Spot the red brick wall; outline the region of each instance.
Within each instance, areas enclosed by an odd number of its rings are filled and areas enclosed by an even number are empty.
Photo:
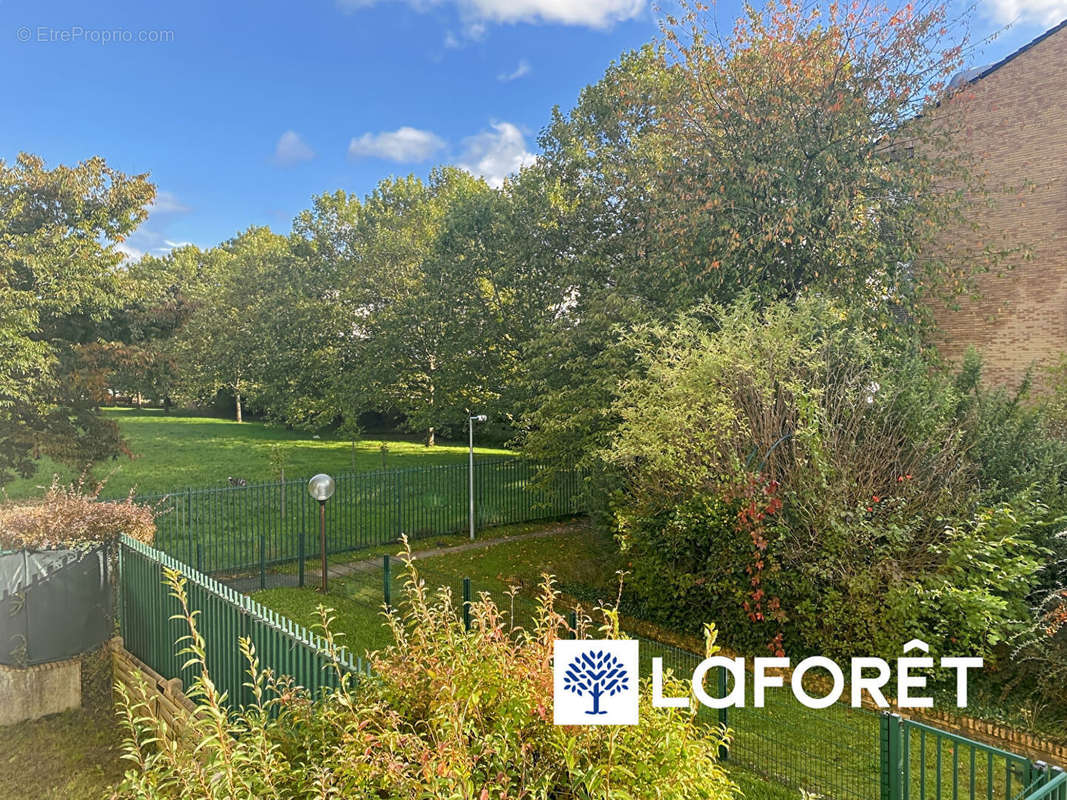
[[[961,299],[960,310],[935,309],[941,352],[955,360],[972,344],[984,355],[986,382],[1016,387],[1029,366],[1035,366],[1035,378],[1040,379],[1041,369],[1067,350],[1067,28],[1057,31],[970,86],[950,109],[960,124],[962,143],[978,156],[990,186],[1017,187],[1029,182],[1033,188],[995,196],[995,207],[978,210],[979,220],[989,227],[982,236],[1026,246],[1033,258],[1011,258],[1012,269],[1000,275],[990,272],[978,278],[979,300]]]

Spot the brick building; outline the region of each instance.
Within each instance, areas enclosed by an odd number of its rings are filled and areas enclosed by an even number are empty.
[[[955,360],[972,344],[983,354],[987,382],[1015,387],[1030,366],[1035,367],[1035,377],[1040,383],[1041,369],[1067,351],[1067,19],[1000,62],[965,74],[962,78],[970,83],[955,104],[964,144],[981,159],[981,168],[993,186],[1019,186],[1029,182],[1028,190],[999,197],[994,208],[983,208],[978,212],[992,237],[1002,236],[1029,249],[1031,259],[1013,259],[1013,269],[999,275],[988,273],[979,277],[979,300],[961,299],[959,311],[939,309],[934,312],[940,329],[940,348],[944,355]]]

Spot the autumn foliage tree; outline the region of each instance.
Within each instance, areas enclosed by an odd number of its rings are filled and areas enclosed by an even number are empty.
[[[841,297],[864,311],[865,323],[890,332],[899,322],[923,319],[927,298],[966,291],[973,274],[996,263],[1005,248],[984,245],[977,253],[942,248],[937,236],[949,227],[969,223],[968,209],[987,192],[967,155],[955,147],[951,119],[929,120],[967,49],[943,4],[930,3],[898,9],[866,4],[803,4],[787,0],[747,9],[730,34],[720,34],[712,10],[701,4],[683,3],[681,14],[664,16],[660,40],[613,63],[600,83],[586,89],[569,115],[557,113],[542,138],[543,169],[556,180],[566,223],[575,232],[558,258],[571,286],[568,306],[532,345],[528,367],[527,446],[542,457],[586,464],[618,419],[606,412],[616,384],[633,370],[634,354],[624,346],[630,331],[663,321],[702,302],[730,303],[743,292],[765,305],[810,291]]]
[[[935,291],[962,291],[969,273],[990,263],[995,251],[935,256],[929,246],[940,230],[967,218],[969,199],[984,193],[969,157],[957,147],[952,124],[931,124],[925,115],[944,98],[949,77],[962,67],[967,45],[943,3],[908,3],[897,9],[859,2],[812,4],[783,0],[758,8],[747,6],[730,35],[718,36],[706,5],[684,3],[681,16],[667,16],[663,28],[667,67],[677,75],[669,101],[661,104],[663,137],[670,145],[673,169],[655,175],[660,202],[651,225],[660,242],[687,242],[684,270],[702,283],[701,290],[723,299],[745,286],[757,286],[767,298],[788,297],[814,285],[859,299],[881,313],[887,304],[904,304],[915,314],[915,299]]]

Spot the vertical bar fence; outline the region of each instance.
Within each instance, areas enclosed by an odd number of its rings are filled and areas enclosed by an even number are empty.
[[[309,499],[303,479],[235,487],[184,489],[164,494],[135,496],[135,502],[157,507],[155,547],[206,574],[258,572],[262,578],[268,567],[320,557],[317,505]],[[326,506],[326,554],[337,554],[393,543],[404,533],[412,540],[467,530],[468,520],[468,465],[464,463],[336,475],[336,492]],[[475,466],[475,502],[478,527],[521,523],[576,515],[585,511],[582,483],[577,474],[561,474],[548,481],[541,467],[517,458],[476,461]]]
[[[205,641],[208,671],[219,690],[225,692],[230,708],[252,702],[248,685],[247,665],[238,648],[239,637],[249,637],[264,668],[291,677],[314,694],[339,684],[334,664],[353,674],[365,672],[364,661],[342,648],[335,659],[328,654],[325,640],[290,620],[152,547],[123,536],[119,546],[119,609],[120,631],[126,649],[165,678],[180,678],[187,687],[197,676],[199,667],[185,665],[187,658],[180,655],[178,640],[189,632],[185,620],[173,618],[182,610],[164,580],[164,569],[176,570],[184,579],[190,610],[197,612],[197,626]]]

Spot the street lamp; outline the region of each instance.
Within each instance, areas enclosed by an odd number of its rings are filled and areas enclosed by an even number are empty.
[[[325,504],[333,496],[335,489],[335,483],[333,478],[326,474],[317,474],[308,481],[308,493],[319,502],[320,515],[321,590],[324,594],[327,590],[327,557],[325,527]]]
[[[468,420],[469,424],[469,518],[470,538],[473,542],[475,538],[475,506],[474,483],[474,459],[473,436],[473,426],[475,422],[482,423],[487,422],[487,416],[483,414],[469,416]]]

